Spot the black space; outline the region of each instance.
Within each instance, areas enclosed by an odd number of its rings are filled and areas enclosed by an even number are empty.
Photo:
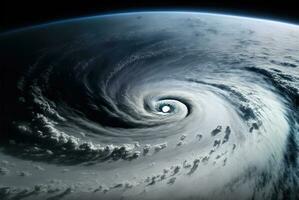
[[[207,11],[223,13],[231,13],[237,15],[242,15],[269,19],[273,19],[287,22],[299,24],[299,12],[295,1],[284,0],[280,1],[246,0],[233,1],[217,0],[186,0],[182,1],[168,0],[152,0],[148,1],[142,0],[83,0],[79,1],[65,0],[41,0],[37,1],[27,0],[5,0],[0,3],[1,10],[0,31],[6,31],[18,28],[64,19],[85,16],[96,15],[108,13],[133,11],[148,10],[192,10]]]

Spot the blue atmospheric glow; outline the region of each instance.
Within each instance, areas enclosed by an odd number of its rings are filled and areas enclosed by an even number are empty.
[[[249,20],[253,20],[264,21],[275,23],[279,23],[283,25],[293,26],[298,27],[299,25],[297,24],[287,22],[274,19],[261,18],[257,18],[253,16],[235,15],[234,13],[215,12],[199,11],[201,10],[196,11],[192,10],[180,10],[178,9],[174,10],[170,10],[165,9],[161,10],[152,10],[136,11],[132,10],[123,12],[109,13],[105,13],[97,15],[89,16],[85,16],[66,19],[57,20],[31,26],[10,30],[0,33],[0,37],[2,35],[6,35],[12,33],[29,30],[37,28],[40,28],[51,25],[55,25],[70,22],[74,22],[92,19],[108,17],[122,15],[136,15],[144,13],[182,13],[211,15],[221,16],[237,18],[241,18]]]

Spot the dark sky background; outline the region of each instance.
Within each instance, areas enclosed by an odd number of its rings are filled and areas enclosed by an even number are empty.
[[[237,1],[227,0],[184,0],[180,1],[170,0],[152,0],[148,1],[142,0],[83,0],[79,1],[71,0],[41,0],[37,1],[27,0],[2,0],[0,4],[0,11],[1,15],[0,26],[0,32],[14,29],[58,20],[84,16],[96,15],[104,13],[149,10],[193,10],[217,12],[222,13],[231,13],[237,15],[242,15],[272,19],[299,24],[299,14],[298,7],[294,1],[284,0],[279,1],[253,0],[241,0]]]

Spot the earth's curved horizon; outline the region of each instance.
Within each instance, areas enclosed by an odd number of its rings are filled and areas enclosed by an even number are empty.
[[[107,17],[122,15],[135,15],[149,13],[183,13],[187,13],[207,15],[212,15],[228,17],[236,17],[242,19],[255,20],[267,22],[278,23],[291,26],[295,26],[299,27],[299,23],[297,23],[277,18],[271,18],[261,17],[250,15],[239,15],[233,12],[229,13],[229,12],[225,13],[221,12],[222,13],[215,12],[203,11],[181,10],[177,10],[173,9],[175,10],[144,10],[130,11],[114,12],[102,13],[93,15],[89,15],[71,18],[63,18],[55,20],[48,21],[40,23],[33,24],[10,29],[0,32],[0,36],[7,35],[24,31],[28,31],[31,29],[35,29],[42,28],[46,26],[50,26],[59,24],[64,23],[73,22],[92,19]]]
[[[299,26],[285,22],[231,15],[203,12],[167,11],[141,11],[137,12],[115,13],[57,21],[0,33],[1,75],[0,199],[187,199],[299,199]]]

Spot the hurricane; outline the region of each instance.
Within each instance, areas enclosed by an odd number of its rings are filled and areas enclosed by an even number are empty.
[[[187,12],[139,12],[107,15],[69,20],[38,26],[0,35],[1,99],[0,199],[294,199],[299,198],[299,37],[299,26],[275,21],[216,14]]]

